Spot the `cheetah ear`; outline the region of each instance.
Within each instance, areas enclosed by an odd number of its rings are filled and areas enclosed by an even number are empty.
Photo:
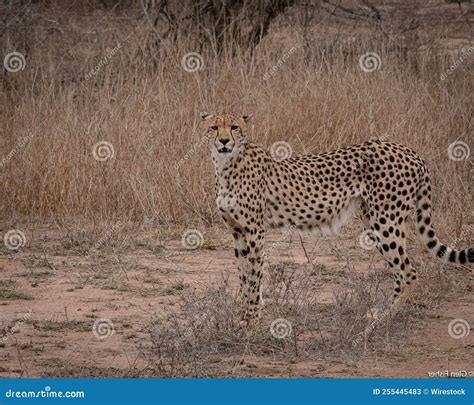
[[[201,120],[205,121],[206,120],[211,119],[213,116],[214,115],[207,112],[201,112],[200,114]]]
[[[248,123],[252,121],[254,117],[253,116],[252,114],[248,115],[243,115],[242,118],[245,123]]]

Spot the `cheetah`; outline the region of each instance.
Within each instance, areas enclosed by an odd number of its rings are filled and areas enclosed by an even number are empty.
[[[260,316],[262,304],[261,282],[266,228],[288,228],[328,235],[337,233],[357,209],[361,208],[361,218],[376,246],[393,271],[395,284],[388,312],[392,317],[417,283],[417,273],[408,257],[406,245],[406,221],[412,211],[416,209],[416,220],[418,233],[423,243],[431,253],[447,262],[465,264],[474,262],[474,249],[454,250],[441,243],[436,236],[432,223],[431,187],[429,174],[424,162],[417,154],[406,146],[382,140],[374,140],[328,152],[276,160],[264,149],[246,139],[245,132],[251,116],[219,115],[201,112],[201,122],[206,135],[215,172],[217,205],[224,222],[231,232],[235,243],[235,254],[240,279],[238,296],[242,304],[242,323],[247,325],[256,323]]]

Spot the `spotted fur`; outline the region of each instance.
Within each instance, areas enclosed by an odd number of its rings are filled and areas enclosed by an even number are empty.
[[[277,161],[263,148],[247,141],[244,134],[249,116],[237,117],[229,114],[217,115],[202,112],[201,116],[208,140],[216,177],[217,205],[224,221],[232,233],[235,243],[235,254],[238,264],[240,282],[239,295],[244,306],[243,319],[244,323],[252,323],[259,317],[262,300],[261,286],[265,232],[267,226],[278,228],[288,227],[326,235],[336,233],[349,219],[356,209],[362,207],[362,218],[378,249],[394,272],[395,278],[394,292],[390,308],[393,315],[417,282],[417,274],[408,256],[406,246],[406,221],[412,210],[416,209],[417,228],[422,241],[433,254],[448,262],[464,264],[474,262],[474,249],[454,250],[440,243],[433,228],[431,216],[431,188],[429,175],[424,162],[408,147],[390,142],[375,140],[329,152],[303,156]]]

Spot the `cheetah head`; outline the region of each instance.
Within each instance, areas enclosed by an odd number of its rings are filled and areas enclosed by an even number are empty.
[[[223,157],[238,154],[245,143],[245,138],[244,134],[247,124],[250,120],[252,116],[236,116],[229,114],[216,115],[205,112],[201,113],[202,124],[208,138],[209,147],[212,153],[216,153]]]

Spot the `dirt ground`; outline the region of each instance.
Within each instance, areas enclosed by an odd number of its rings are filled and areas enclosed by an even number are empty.
[[[147,328],[155,316],[171,309],[180,311],[181,293],[190,289],[202,291],[224,272],[229,272],[231,287],[237,285],[231,238],[221,228],[201,229],[205,242],[199,250],[184,249],[178,233],[171,239],[156,231],[125,231],[119,225],[92,238],[91,234],[50,226],[23,226],[27,244],[17,251],[8,250],[2,244],[0,260],[0,331],[0,377],[133,377],[160,376],[150,372],[149,359],[142,354],[151,341]],[[261,377],[429,377],[429,372],[444,371],[473,371],[474,333],[457,340],[449,335],[448,326],[452,319],[462,319],[474,325],[474,297],[472,293],[472,271],[459,267],[441,267],[424,253],[415,256],[417,264],[428,263],[462,287],[457,291],[440,291],[440,299],[430,306],[411,302],[405,305],[423,307],[405,325],[406,330],[394,337],[381,337],[386,343],[373,349],[370,338],[366,343],[366,348],[355,357],[333,356],[307,358],[295,357],[290,359],[242,353],[242,360],[230,366],[232,359],[221,358],[222,367],[214,374],[226,377],[246,376]],[[358,223],[352,223],[340,236],[320,238],[303,236],[303,245],[298,235],[270,234],[266,243],[270,250],[269,263],[307,268],[309,260],[319,273],[308,288],[313,289],[319,303],[334,307],[334,289],[348,289],[347,274],[379,270],[384,278],[388,273],[376,250],[361,249],[358,238],[362,229]],[[94,321],[107,318],[112,323],[102,340],[93,331]],[[403,339],[395,345],[392,340]]]

